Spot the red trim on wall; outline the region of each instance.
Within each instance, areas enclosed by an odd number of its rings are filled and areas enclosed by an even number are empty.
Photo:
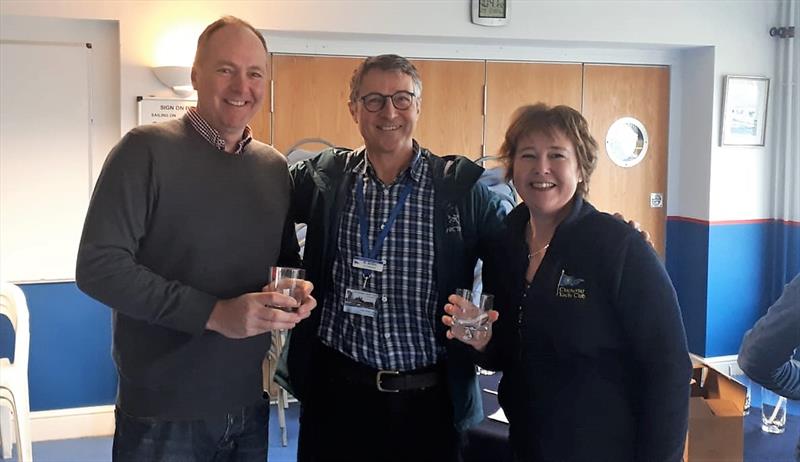
[[[667,221],[676,221],[693,223],[703,225],[707,225],[709,224],[708,220],[679,216],[667,216]]]
[[[772,222],[779,221],[774,219],[752,219],[748,220],[723,220],[710,222],[710,225],[714,226],[717,225],[734,225],[757,224],[764,224]]]

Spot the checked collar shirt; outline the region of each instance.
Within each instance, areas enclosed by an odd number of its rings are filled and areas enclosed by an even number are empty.
[[[187,110],[186,116],[195,130],[207,141],[221,151],[225,151],[226,143],[217,130],[214,129],[199,113],[195,107],[192,107]],[[244,149],[252,140],[252,131],[250,127],[246,126],[243,132],[242,138],[237,144],[236,148],[232,154],[235,155],[241,155]]]
[[[360,363],[379,369],[409,371],[436,364],[444,354],[444,348],[435,341],[435,326],[437,313],[436,288],[434,277],[434,190],[428,159],[414,142],[415,160],[391,185],[383,185],[364,155],[351,174],[362,176],[370,247],[374,247],[376,238],[398,200],[408,180],[413,182],[413,189],[383,244],[377,259],[384,261],[384,271],[372,273],[365,288],[362,270],[352,267],[353,258],[362,256],[355,188],[358,182],[354,181],[339,226],[337,246],[338,251],[333,264],[333,289],[322,305],[321,321],[318,333],[322,342]],[[378,294],[376,317],[363,316],[345,312],[343,306],[345,292],[349,287]]]

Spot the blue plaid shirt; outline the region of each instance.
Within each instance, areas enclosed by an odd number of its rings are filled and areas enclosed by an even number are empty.
[[[413,181],[413,189],[376,258],[385,262],[384,272],[373,272],[365,288],[362,270],[352,267],[353,258],[362,256],[355,193],[356,182],[354,181],[339,227],[337,247],[338,251],[333,264],[333,288],[322,304],[321,322],[318,333],[322,342],[359,362],[375,368],[405,371],[433,365],[444,355],[444,348],[436,343],[435,326],[437,313],[436,288],[434,274],[434,230],[433,226],[434,190],[426,155],[417,155],[414,162],[390,185],[383,185],[364,156],[352,173],[363,177],[365,205],[368,219],[369,246],[373,247],[382,225],[387,220],[407,181]],[[346,288],[355,288],[379,294],[376,316],[371,317],[348,313],[342,309]],[[415,153],[420,154],[419,146],[414,142]]]

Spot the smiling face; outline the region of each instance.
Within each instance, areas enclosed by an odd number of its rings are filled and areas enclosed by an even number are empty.
[[[515,187],[534,217],[550,218],[559,221],[568,215],[571,202],[582,179],[573,143],[559,130],[554,129],[551,134],[544,132],[529,133],[520,138],[517,148],[513,155],[513,179]]]
[[[356,100],[348,104],[352,116],[358,126],[368,152],[372,155],[407,155],[411,152],[413,143],[412,139],[414,130],[420,111],[420,101],[418,97],[414,97],[414,101],[408,109],[402,110],[396,109],[388,97],[382,109],[376,112],[368,112],[360,98],[371,93],[376,93],[384,95],[392,95],[400,91],[415,93],[412,77],[398,70],[385,71],[378,69],[372,69],[363,76]]]
[[[192,82],[198,96],[197,109],[199,113],[226,141],[226,148],[230,148],[241,138],[245,127],[261,107],[266,89],[267,55],[264,46],[251,30],[239,25],[229,24],[214,32],[204,45],[192,69]]]

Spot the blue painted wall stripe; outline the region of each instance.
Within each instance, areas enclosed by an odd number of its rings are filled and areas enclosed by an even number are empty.
[[[772,263],[769,252],[770,223],[746,225],[711,225],[709,232],[709,282],[708,287],[706,356],[716,356],[734,354],[738,352],[744,332],[750,328],[760,316],[762,308],[769,305],[768,280]]]
[[[686,327],[690,350],[703,356],[736,355],[743,335],[779,296],[784,284],[800,271],[800,225],[795,222],[780,220],[759,220],[717,223],[670,216],[667,223],[666,265],[678,293]]]
[[[708,226],[694,221],[668,220],[666,234],[666,267],[677,293],[681,309],[688,342],[689,350],[705,357],[706,331],[706,299],[708,276]]]
[[[85,295],[72,283],[62,283],[21,285],[29,306],[31,335],[29,366],[29,385],[31,411],[113,404],[115,400],[117,381],[116,371],[111,357],[111,310]],[[13,335],[6,318],[6,323],[0,329],[0,356],[8,356],[13,347]]]

